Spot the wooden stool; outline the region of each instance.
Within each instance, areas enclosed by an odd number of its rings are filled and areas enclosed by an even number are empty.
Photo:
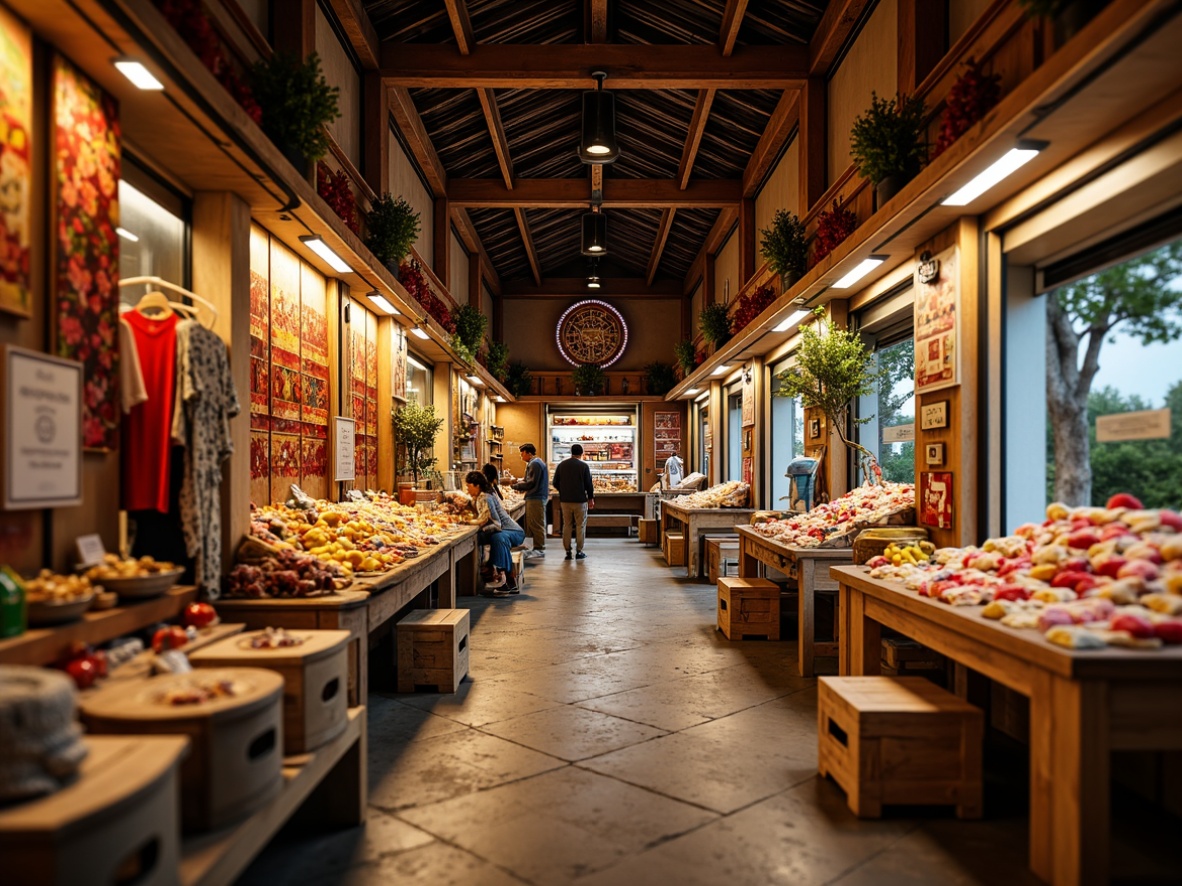
[[[397,624],[397,663],[399,692],[413,692],[419,686],[434,686],[438,692],[455,692],[469,669],[469,613],[467,609],[426,609],[413,611]]]
[[[739,551],[739,544],[733,537],[725,536],[718,537],[706,537],[705,542],[705,558],[707,566],[707,578],[711,584],[717,583],[718,579],[726,575],[726,563],[737,563]]]
[[[665,534],[663,551],[666,562],[670,567],[684,566],[686,562],[686,551],[684,534],[671,532]]]
[[[728,640],[740,640],[752,637],[759,637],[774,640],[780,640],[780,591],[778,586],[767,579],[754,578],[724,577],[718,579],[717,616],[718,628]]]
[[[656,545],[658,541],[657,522],[655,519],[650,519],[640,518],[638,524],[638,537],[641,544],[648,545]]]
[[[524,551],[524,547],[513,549],[511,553],[512,569],[512,573],[519,590],[524,591],[525,587]]]
[[[860,817],[880,817],[883,804],[954,804],[959,818],[979,818],[982,813],[982,711],[921,677],[820,677],[818,683],[818,767],[821,777],[829,775],[846,791],[849,808]]]

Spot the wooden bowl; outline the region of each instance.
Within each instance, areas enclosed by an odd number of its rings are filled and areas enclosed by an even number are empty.
[[[95,596],[93,593],[85,597],[71,599],[65,602],[31,601],[27,602],[27,619],[29,626],[42,626],[59,624],[75,620],[90,608]]]
[[[169,571],[129,578],[107,579],[95,579],[94,583],[99,585],[107,591],[115,592],[122,598],[147,598],[160,596],[173,587],[183,573],[183,569],[174,569]]]

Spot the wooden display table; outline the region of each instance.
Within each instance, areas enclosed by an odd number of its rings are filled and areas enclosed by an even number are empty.
[[[1182,648],[1074,651],[1050,643],[1037,631],[1010,628],[981,617],[981,607],[954,607],[916,594],[895,583],[870,579],[867,567],[841,566],[830,570],[840,585],[840,658],[842,675],[879,674],[881,659],[881,626],[889,627],[1030,698],[1030,865],[1036,875],[1055,886],[1109,883],[1110,755],[1114,750],[1182,751],[1182,708],[1176,702],[1182,687]]]
[[[798,663],[801,676],[810,677],[814,675],[814,659],[818,656],[834,656],[838,654],[838,642],[815,642],[815,596],[817,591],[838,591],[838,582],[830,577],[828,566],[852,563],[852,550],[848,548],[793,547],[774,541],[744,525],[736,528],[740,539],[739,576],[749,578],[758,577],[761,563],[785,573],[796,583],[798,594],[798,620],[799,630]],[[837,615],[838,634],[843,615]]]
[[[711,530],[733,532],[737,526],[744,525],[749,521],[755,509],[743,508],[687,508],[670,501],[661,501],[661,534],[671,531],[682,531],[685,537],[687,573],[690,578],[696,579],[701,577],[702,569],[701,543],[705,533]]]

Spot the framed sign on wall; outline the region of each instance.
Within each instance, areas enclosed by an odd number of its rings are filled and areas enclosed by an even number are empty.
[[[955,386],[959,384],[959,247],[953,246],[936,256],[931,275],[926,277],[917,270],[915,278],[914,325],[915,348],[916,394]]]

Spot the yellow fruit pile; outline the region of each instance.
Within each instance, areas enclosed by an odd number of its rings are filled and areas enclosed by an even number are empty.
[[[935,549],[934,544],[928,541],[922,541],[917,543],[903,544],[892,543],[887,546],[882,555],[894,565],[910,564],[915,565],[928,562]]]

